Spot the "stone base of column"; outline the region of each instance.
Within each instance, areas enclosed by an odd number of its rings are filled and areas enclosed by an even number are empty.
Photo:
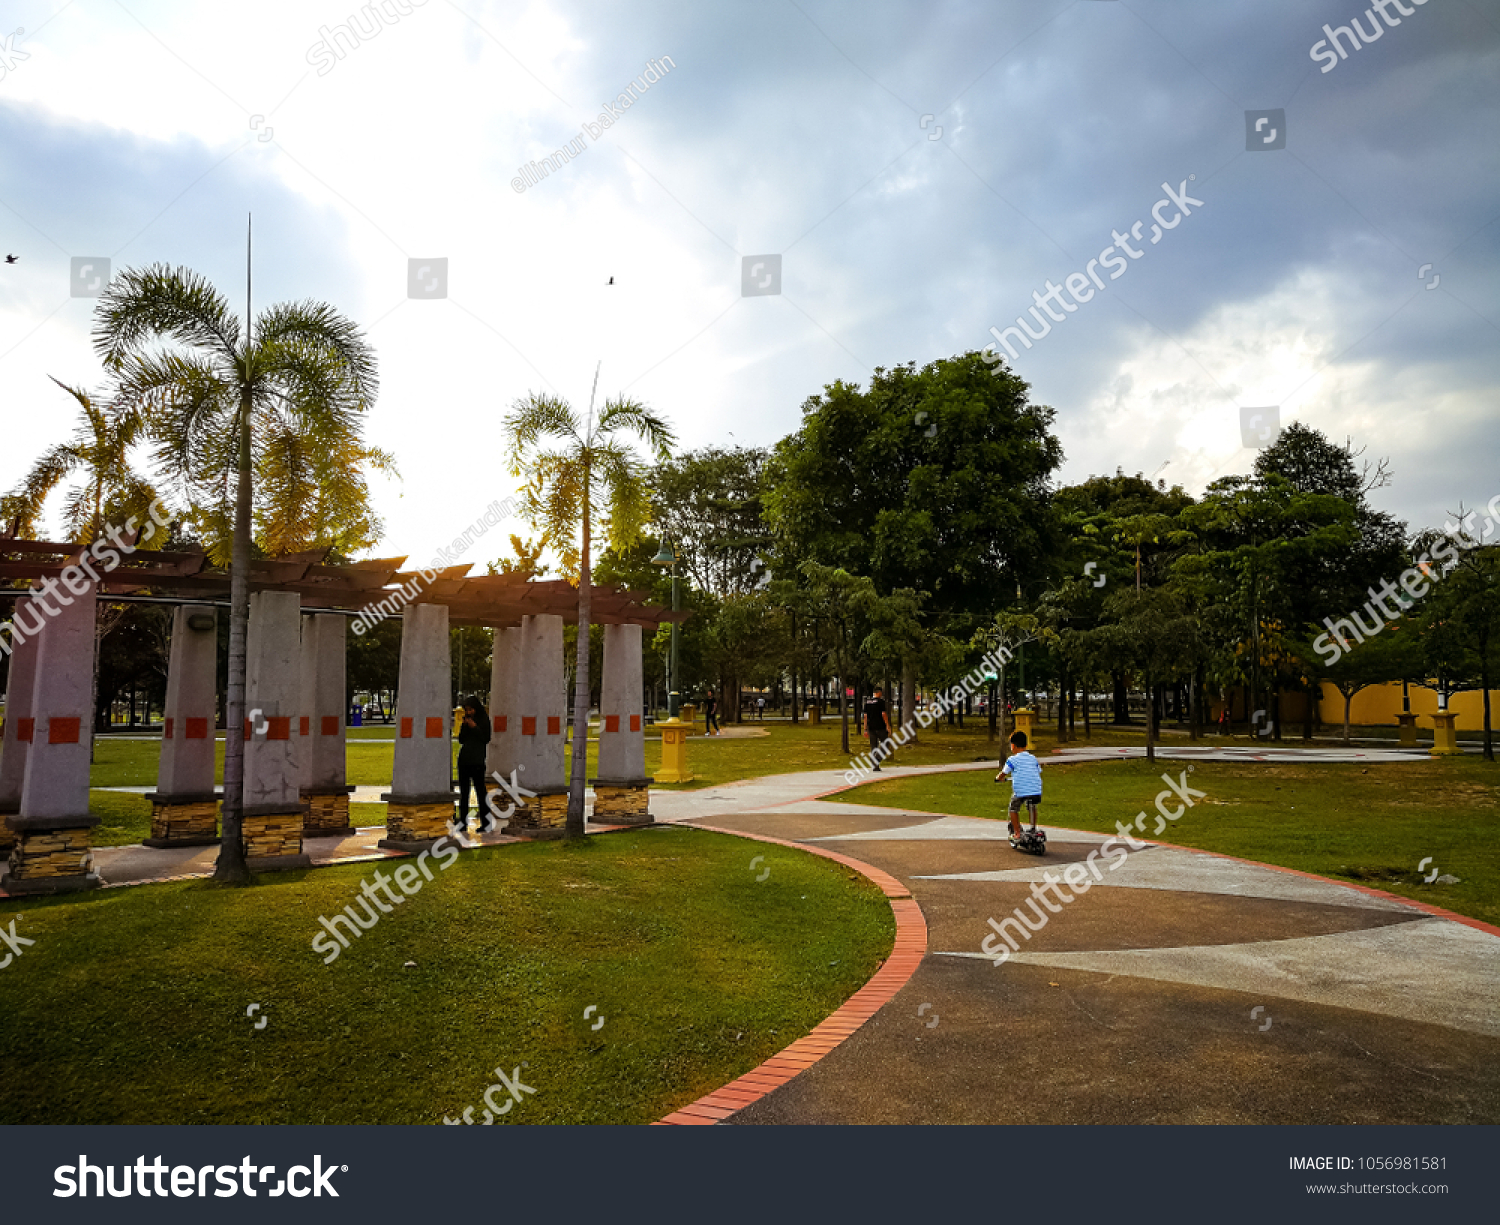
[[[143,841],[143,845],[158,849],[212,845],[220,841],[218,834],[218,795],[214,793],[175,795],[149,793],[144,798],[153,804],[151,836]]]
[[[101,887],[100,877],[90,871],[92,859],[89,831],[100,823],[100,819],[87,816],[51,818],[31,818],[13,815],[6,818],[5,824],[14,837],[8,860],[8,873],[0,878],[0,888],[12,896],[42,895],[87,890]]]
[[[526,820],[530,810],[526,804],[517,802],[508,790],[495,783],[493,779],[488,779],[486,783],[486,800],[488,805],[489,819],[493,824],[504,820],[513,826],[515,822]],[[505,812],[508,807],[514,807],[507,817],[497,815]],[[492,804],[488,804],[491,797],[497,797]]]
[[[350,795],[353,791],[353,786],[335,790],[306,790],[301,793],[304,818],[304,837],[352,837],[356,832],[350,821],[349,815]]]
[[[20,815],[18,809],[2,809],[0,813],[0,855],[8,855],[15,842],[15,834],[6,823],[7,818]]]
[[[597,824],[622,825],[649,825],[654,823],[654,817],[649,811],[649,779],[631,780],[596,780],[589,780],[594,790],[594,803],[590,820]]]
[[[312,866],[310,858],[303,849],[303,821],[301,808],[254,808],[246,808],[242,815],[241,841],[248,868],[253,871],[277,870]]]
[[[520,838],[531,840],[545,840],[558,839],[565,836],[568,801],[568,787],[546,788],[529,798],[527,809],[519,809],[510,817],[507,833]]]
[[[381,801],[388,805],[387,836],[376,843],[381,848],[412,852],[430,849],[435,843],[452,834],[451,827],[456,816],[455,796],[451,792],[412,796],[400,796],[390,793],[382,794]]]

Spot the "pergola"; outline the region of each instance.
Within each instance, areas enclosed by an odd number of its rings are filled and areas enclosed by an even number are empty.
[[[565,581],[537,581],[528,572],[470,577],[470,566],[404,571],[404,556],[330,565],[327,550],[251,561],[242,843],[253,868],[308,866],[304,838],[351,836],[345,768],[345,660],[349,619],[363,612],[371,622],[399,614],[403,624],[392,789],[380,798],[387,804],[387,848],[427,850],[447,833],[454,813],[450,758],[451,625],[486,626],[495,630],[486,775],[518,781],[525,798],[509,814],[509,831],[531,837],[561,836],[566,814],[563,625],[577,623],[577,589]],[[101,600],[175,605],[160,765],[148,846],[162,848],[217,842],[218,795],[214,785],[217,613],[230,596],[230,576],[199,551],[126,550],[112,533],[115,550],[0,535],[0,597],[16,600],[0,650],[12,656],[7,713],[0,749],[0,847],[10,842],[9,871],[0,886],[12,894],[85,889],[101,883],[89,869],[88,770],[96,609]],[[593,819],[638,824],[651,822],[642,721],[642,630],[689,617],[652,603],[646,594],[606,585],[592,588],[591,621],[604,627],[600,749]]]

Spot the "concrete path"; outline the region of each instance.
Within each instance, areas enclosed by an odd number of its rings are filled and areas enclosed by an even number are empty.
[[[1252,761],[1313,763],[1320,762],[1385,763],[1403,761],[1434,760],[1427,748],[1340,746],[1303,747],[1266,741],[1258,744],[1186,745],[1177,744],[1157,745],[1157,758],[1177,760]],[[1057,749],[1045,757],[1046,761],[1090,761],[1145,757],[1145,746],[1071,746]]]
[[[847,1040],[789,1083],[724,1121],[735,1123],[1500,1123],[1500,933],[1354,887],[1186,849],[1148,843],[1124,853],[1099,834],[1049,827],[1049,853],[1041,859],[1011,851],[1001,822],[814,800],[842,784],[835,772],[818,772],[661,797],[662,815],[833,849],[880,868],[909,887],[929,924],[929,952],[901,993]],[[988,921],[1007,919],[1018,950],[1011,954]],[[1072,864],[1077,885],[1064,897],[1050,888]],[[934,771],[891,768],[889,778]],[[1086,869],[1093,854],[1101,881]]]

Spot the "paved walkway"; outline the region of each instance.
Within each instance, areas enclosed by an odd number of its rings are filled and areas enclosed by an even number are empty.
[[[734,1123],[1500,1123],[1500,932],[1363,889],[1165,844],[1146,843],[1114,860],[1098,859],[1103,879],[1052,912],[1035,903],[1035,889],[1102,854],[1103,836],[1049,825],[1049,855],[1039,860],[1011,851],[1001,822],[818,799],[844,788],[840,771],[818,771],[652,795],[657,819],[707,825],[831,850],[886,872],[913,895],[928,927],[927,949],[902,953],[917,969],[893,999],[846,1029],[818,1060],[724,1121]],[[96,850],[96,867],[111,885],[211,872],[217,847],[162,851],[127,847]],[[1183,746],[1161,756],[1232,760],[1421,761],[1426,755],[1393,750]],[[316,864],[382,858],[377,827],[347,839],[308,840]],[[992,926],[1019,911],[1037,927],[1000,966],[981,949]],[[995,767],[990,762],[936,767],[887,767],[884,778]],[[1074,747],[1050,759],[1095,760],[1135,753]]]
[[[732,1123],[1500,1123],[1500,932],[1351,886],[1158,843],[1131,851],[1092,888],[1050,911],[1032,903],[1033,887],[1100,852],[1102,835],[1049,826],[1049,855],[1039,860],[1010,850],[1002,823],[815,800],[841,784],[835,772],[822,771],[663,797],[655,807],[680,819],[835,850],[887,872],[911,890],[929,927],[928,953],[900,993],[844,1041],[789,1082],[723,1120]],[[1018,909],[1040,927],[1000,966],[980,949],[992,927]],[[890,778],[932,771],[889,768]]]

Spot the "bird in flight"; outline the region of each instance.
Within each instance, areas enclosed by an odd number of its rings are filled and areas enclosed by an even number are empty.
[[[18,262],[18,257],[13,254],[7,254],[4,261],[8,264],[14,264]]]

